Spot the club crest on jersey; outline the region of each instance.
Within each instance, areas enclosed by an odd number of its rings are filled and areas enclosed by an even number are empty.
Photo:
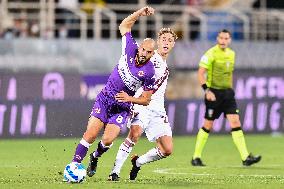
[[[142,77],[142,75],[143,77],[145,73],[143,71],[139,71],[138,74],[138,76]]]
[[[208,116],[211,118],[213,116],[214,110],[212,109],[208,109]]]

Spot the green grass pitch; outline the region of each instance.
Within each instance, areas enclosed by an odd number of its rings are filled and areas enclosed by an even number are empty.
[[[113,146],[99,161],[98,173],[93,177],[80,184],[70,184],[62,182],[63,177],[62,174],[65,165],[71,161],[76,144],[80,139],[44,139],[22,140],[0,140],[0,188],[3,189],[9,188],[13,189],[18,188],[24,189],[29,188],[45,189],[64,188],[84,188],[88,189],[107,188],[105,189],[114,188],[129,189],[140,188],[144,189],[179,188],[200,188],[204,189],[219,188],[250,188],[254,189],[271,188],[275,189],[284,188],[284,136],[273,137],[269,135],[246,135],[247,144],[250,151],[263,156],[262,161],[258,164],[251,167],[242,167],[239,154],[234,145],[230,135],[217,135],[211,134],[203,154],[203,159],[207,167],[191,167],[190,162],[196,137],[192,136],[174,137],[174,153],[169,158],[148,164],[142,167],[136,181],[128,181],[128,174],[131,167],[130,159],[128,159],[121,173],[121,180],[118,182],[108,182],[107,178],[114,161],[117,150],[123,138],[116,140]],[[154,143],[150,143],[143,137],[134,148],[133,153],[142,154],[154,146]],[[86,168],[88,162],[88,157],[83,162]],[[97,142],[96,141],[89,152],[95,149]]]

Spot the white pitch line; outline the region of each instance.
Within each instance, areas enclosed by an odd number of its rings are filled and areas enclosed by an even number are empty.
[[[283,167],[284,169],[284,165],[282,164],[283,165],[279,164],[272,164],[268,165],[262,164],[263,165],[259,165],[256,167],[264,168],[279,167]],[[219,165],[215,166],[211,166],[210,168],[245,168],[245,167],[241,165],[237,166],[238,165],[234,166],[226,166]]]
[[[172,174],[176,175],[185,174],[189,174],[187,173],[174,173],[168,172],[173,169],[169,168],[167,169],[157,169],[152,172],[163,174]]]
[[[254,177],[283,177],[284,179],[284,175],[262,175],[258,174],[254,175],[246,175],[242,174],[238,175],[229,174],[229,176],[238,176],[243,177],[247,176]]]
[[[177,169],[172,168],[168,168],[166,169],[157,169],[153,171],[153,172],[161,174],[165,174],[178,175],[184,175],[189,174],[195,176],[213,176],[222,175],[220,174],[216,174],[200,173],[193,173],[177,172],[179,173],[175,172],[171,172]],[[226,174],[226,176],[232,176],[236,177],[234,176],[244,177],[248,176],[253,177],[283,177],[284,179],[284,175],[273,175],[255,174],[253,175],[249,174],[251,175],[237,174]]]

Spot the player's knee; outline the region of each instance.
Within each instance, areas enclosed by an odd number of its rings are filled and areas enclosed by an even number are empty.
[[[129,135],[128,136],[129,140],[130,138],[132,142],[137,143],[137,142],[139,139],[141,135],[141,133],[140,129],[131,129]]]
[[[206,118],[203,126],[203,128],[204,128],[209,131],[212,129],[213,125],[213,121],[211,120],[206,120]]]
[[[96,137],[95,135],[94,135],[90,132],[86,131],[83,136],[83,137],[87,142],[91,144],[95,141]]]
[[[108,136],[103,136],[102,139],[103,144],[106,146],[110,146],[112,144],[113,140],[113,138]]]
[[[208,125],[210,126],[203,126],[203,127],[206,131],[210,132],[212,128],[212,126]]]
[[[241,124],[239,120],[235,120],[231,121],[231,127],[233,128],[237,127],[240,127]]]
[[[135,143],[137,143],[140,137],[140,134],[138,133],[134,133],[131,138],[131,140]]]

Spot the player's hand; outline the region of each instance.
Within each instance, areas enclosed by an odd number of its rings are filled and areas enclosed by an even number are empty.
[[[130,97],[126,92],[122,91],[121,91],[115,95],[115,99],[119,102],[130,102]]]
[[[205,98],[209,101],[216,101],[216,97],[214,93],[208,89],[209,90],[206,90],[205,94]]]
[[[139,10],[140,16],[148,16],[153,15],[155,11],[154,8],[147,6],[145,7],[144,7]]]

